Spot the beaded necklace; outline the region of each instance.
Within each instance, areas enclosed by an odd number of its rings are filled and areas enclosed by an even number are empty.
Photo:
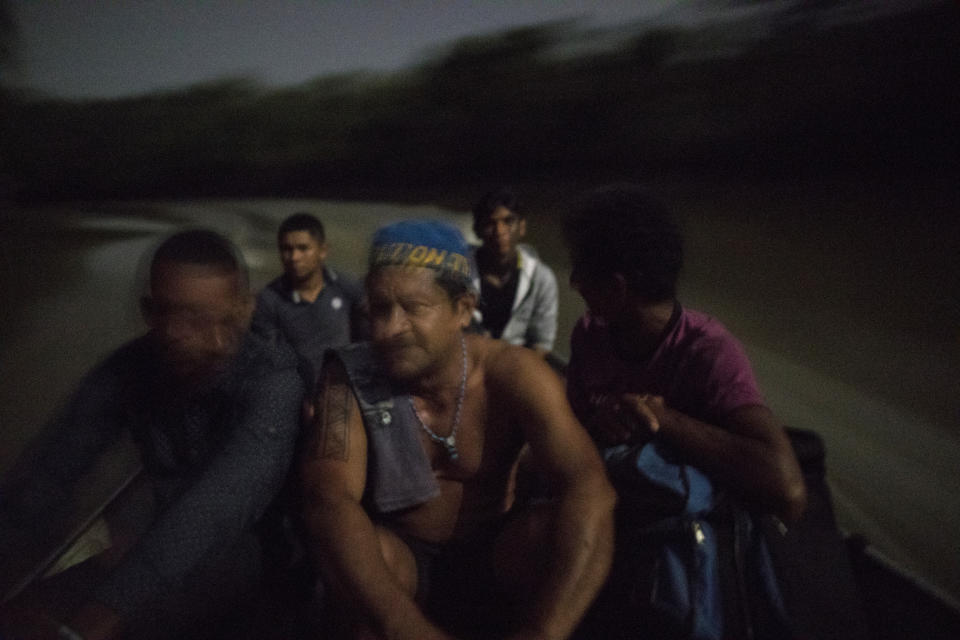
[[[422,419],[413,401],[413,396],[409,397],[410,405],[419,424],[432,441],[445,447],[446,452],[451,461],[456,461],[459,457],[459,453],[456,447],[456,435],[460,424],[462,407],[464,399],[467,376],[467,352],[464,338],[461,333],[462,371],[452,428],[450,434],[446,437],[441,437],[427,426]]]

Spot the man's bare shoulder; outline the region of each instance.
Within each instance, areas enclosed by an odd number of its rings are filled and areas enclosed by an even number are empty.
[[[555,373],[539,354],[528,348],[512,345],[506,342],[481,336],[473,336],[470,341],[470,349],[483,373],[484,382],[488,389],[506,393],[512,396],[523,395],[529,392],[536,393],[545,388],[560,383]]]

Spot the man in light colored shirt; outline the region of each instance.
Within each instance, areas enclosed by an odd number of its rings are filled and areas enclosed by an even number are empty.
[[[473,252],[479,275],[480,302],[479,307],[481,328],[492,337],[504,340],[512,344],[532,348],[543,355],[552,351],[557,331],[558,292],[555,274],[538,256],[532,247],[520,243],[526,232],[526,222],[513,193],[507,190],[499,190],[485,194],[473,209],[473,229],[483,244]]]

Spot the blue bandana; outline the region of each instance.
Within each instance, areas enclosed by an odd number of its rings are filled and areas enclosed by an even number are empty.
[[[444,222],[428,220],[411,220],[392,224],[379,228],[373,236],[369,262],[369,268],[393,265],[425,267],[435,269],[460,278],[468,285],[473,285],[471,261],[468,246],[461,233],[455,226]]]

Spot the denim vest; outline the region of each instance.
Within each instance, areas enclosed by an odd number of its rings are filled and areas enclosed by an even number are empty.
[[[383,374],[370,343],[358,343],[328,351],[327,358],[336,357],[343,364],[361,410],[368,443],[367,477],[364,503],[378,513],[387,513],[419,505],[439,495],[439,486],[420,440],[420,428],[413,411],[409,395],[394,390],[389,379]]]

